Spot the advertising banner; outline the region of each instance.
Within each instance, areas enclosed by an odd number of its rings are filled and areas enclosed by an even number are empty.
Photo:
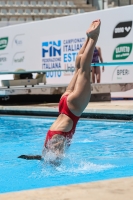
[[[50,72],[47,72],[46,75],[48,82],[53,84],[58,82],[59,83],[68,84],[70,81],[72,77],[75,70],[75,63],[76,57],[79,51],[86,39],[86,38],[82,36],[84,34],[80,33],[76,33],[76,35],[71,33],[71,35],[60,35],[57,37],[52,37],[53,41],[49,40],[52,38],[46,38],[42,39],[42,69],[45,70],[49,70]],[[53,71],[51,72],[51,70],[59,70],[57,71]],[[67,70],[65,71],[59,71],[61,70]]]
[[[1,28],[0,37],[0,72],[6,72],[15,71],[18,69],[23,69],[27,71],[44,70],[49,70],[46,74],[47,80],[47,84],[68,84],[70,81],[73,75],[75,67],[75,60],[78,52],[86,39],[86,31],[89,27],[92,21],[99,18],[101,21],[101,28],[99,38],[96,47],[100,52],[98,52],[98,58],[101,63],[101,56],[104,62],[124,62],[133,61],[133,19],[132,15],[133,11],[133,6],[120,7],[98,11],[75,15],[28,23]],[[95,67],[94,72],[95,78],[95,82],[97,82],[97,73],[99,76],[99,83],[128,83],[132,82],[133,66],[129,65],[123,66],[117,65],[115,66],[104,66],[104,70],[100,67]],[[122,93],[112,93],[113,97],[133,97],[133,91],[132,90]],[[72,70],[70,71],[62,71],[60,70]],[[0,79],[4,79],[1,74]],[[100,69],[98,73],[98,68]]]

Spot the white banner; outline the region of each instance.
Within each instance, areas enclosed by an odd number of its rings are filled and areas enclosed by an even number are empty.
[[[45,69],[49,70],[70,69],[74,69],[75,65],[75,59],[78,52],[86,38],[86,31],[93,20],[100,18],[101,20],[101,29],[99,38],[97,44],[101,49],[103,60],[105,62],[124,62],[133,61],[133,32],[132,27],[133,19],[132,15],[133,11],[133,6],[129,6],[121,7],[82,14],[65,17],[50,19],[37,22],[33,22],[1,28],[0,35],[0,72],[7,71],[14,71],[20,68],[28,71],[33,70],[40,70]],[[127,83],[132,82],[133,66],[105,66],[105,71],[101,73],[101,83]],[[69,83],[73,75],[73,72],[66,72],[56,71],[47,73],[47,84],[64,84]],[[113,97],[133,97],[133,90],[122,93],[113,93]]]

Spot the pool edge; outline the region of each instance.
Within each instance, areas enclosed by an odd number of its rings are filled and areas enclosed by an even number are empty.
[[[31,200],[45,200],[43,199],[52,200],[50,199],[58,200],[89,200],[115,200],[115,199],[119,200],[123,200],[127,199],[128,200],[133,199],[133,194],[132,190],[133,186],[133,177],[130,177],[126,178],[122,178],[107,180],[94,182],[88,183],[78,184],[65,186],[61,186],[48,188],[43,188],[39,189],[31,190],[16,192],[1,194],[0,195],[0,199],[3,200],[9,200],[7,199],[14,200],[24,200],[22,199]]]
[[[37,106],[39,107],[29,106],[0,106],[0,114],[8,115],[22,115],[39,116],[52,116],[54,117],[58,116],[58,110],[57,108],[45,107]],[[125,120],[133,120],[133,110],[131,109],[122,109],[124,110],[116,109],[90,109],[86,108],[84,112],[82,113],[81,118],[89,118],[104,119],[108,119]]]

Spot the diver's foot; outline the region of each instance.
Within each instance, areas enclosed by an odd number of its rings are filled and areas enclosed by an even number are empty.
[[[100,19],[93,21],[90,26],[89,28],[86,32],[88,38],[97,39],[99,35],[100,31],[100,27],[101,23]]]

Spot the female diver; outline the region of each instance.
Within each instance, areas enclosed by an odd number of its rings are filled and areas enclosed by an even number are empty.
[[[82,113],[88,104],[91,94],[90,74],[91,70],[91,63],[93,54],[99,34],[100,30],[100,27],[101,23],[99,19],[94,21],[93,21],[90,26],[86,33],[87,35],[87,39],[80,50],[76,58],[75,65],[75,72],[73,77],[65,92],[62,96],[59,103],[59,115],[48,131],[46,137],[43,151],[42,156],[40,155],[22,155],[17,158],[32,159],[36,159],[40,160],[44,158],[45,157],[47,153],[51,152],[55,155],[56,159],[60,158],[63,154],[66,147],[70,145],[71,140],[75,131],[76,125]]]

